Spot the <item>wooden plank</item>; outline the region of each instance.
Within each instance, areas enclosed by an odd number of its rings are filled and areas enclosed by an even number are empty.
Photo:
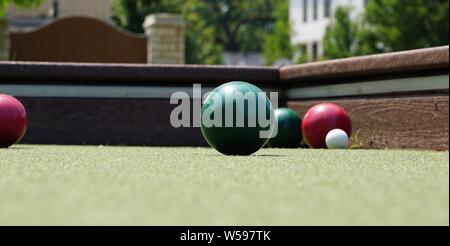
[[[372,98],[329,100],[342,106],[347,110],[351,118],[353,126],[353,133],[360,131],[359,136],[359,140],[364,148],[418,149],[437,150],[449,150],[449,97],[447,93],[446,95],[438,95],[416,96],[385,98]],[[289,101],[287,105],[297,111],[304,115],[309,108],[314,105],[324,100],[308,100],[306,101]]]
[[[70,144],[116,144],[139,145],[172,146],[204,146],[205,144],[198,128],[173,128],[169,122],[170,111],[177,105],[171,105],[167,99],[129,99],[125,100],[105,98],[41,98],[19,97],[27,109],[29,116],[29,131],[24,139],[23,143]],[[415,96],[389,98],[371,98],[330,100],[343,106],[349,113],[353,123],[354,132],[360,130],[360,139],[364,148],[383,148],[448,150],[449,126],[449,99],[448,95],[439,95]],[[309,100],[305,101],[291,101],[286,104],[304,115],[308,108],[317,103],[323,102],[318,100]]]
[[[296,65],[284,67],[280,69],[280,75],[281,81],[290,82],[294,82],[302,84],[311,84],[312,81],[322,81],[327,80],[332,81],[339,79],[346,78],[383,76],[398,74],[404,75],[414,73],[432,72],[441,71],[447,71],[449,67],[449,46],[443,46],[431,48],[421,49],[364,56],[340,59]]]
[[[78,85],[32,84],[0,84],[0,93],[8,94],[13,96],[20,97],[58,98],[111,98],[134,99],[144,98],[151,99],[169,99],[175,92],[185,92],[191,99],[193,96],[194,83],[193,85],[152,86],[149,85],[143,86],[99,85]],[[216,87],[210,86],[205,86],[197,87],[201,84],[195,84],[196,87],[201,89],[202,98],[207,93],[213,90]],[[271,92],[279,92],[283,96],[282,91],[275,88],[267,87],[261,87],[261,89],[268,93]]]
[[[118,63],[147,63],[147,38],[143,35],[138,35],[121,30],[112,25],[97,18],[73,16],[69,18],[58,18],[53,21],[44,23],[46,25],[30,30],[13,31],[10,36],[11,44],[10,54],[13,60],[18,61],[47,61],[70,62],[95,62]]]
[[[230,66],[212,65],[170,65],[130,64],[86,63],[35,62],[0,62],[0,82],[29,83],[64,83],[68,84],[73,83],[118,84],[129,85],[133,83],[144,84],[153,84],[162,83],[166,85],[202,83],[209,84],[223,83],[236,80],[247,81],[258,84],[276,84],[279,80],[279,72],[277,68],[263,67]]]
[[[193,86],[118,86],[106,85],[102,86],[96,85],[63,85],[31,84],[0,84],[0,93],[3,93],[18,97],[30,97],[53,98],[125,98],[134,99],[132,98],[166,99],[171,98],[171,95],[177,92],[186,92],[191,98],[193,95]],[[201,87],[202,93],[212,91],[215,87]]]
[[[442,90],[449,90],[449,75],[436,75],[438,76],[417,77],[393,79],[364,82],[360,82],[317,86],[293,88],[287,90],[286,95],[287,99],[296,99],[319,98],[331,97],[352,96],[371,95],[376,94],[405,93]]]
[[[173,128],[170,123],[170,112],[178,105],[171,105],[168,99],[130,99],[88,98],[41,98],[19,97],[26,109],[28,114],[28,129],[21,143],[32,144],[109,145],[165,146],[207,146],[199,128],[189,127]]]

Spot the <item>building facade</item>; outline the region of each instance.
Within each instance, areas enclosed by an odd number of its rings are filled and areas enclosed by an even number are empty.
[[[323,55],[323,50],[322,41],[324,37],[326,29],[333,17],[333,14],[337,7],[342,6],[348,6],[353,8],[352,18],[355,18],[363,12],[367,3],[367,0],[290,0],[290,13],[289,13],[292,30],[291,41],[293,45],[301,44],[305,46],[308,59],[308,61],[315,61]]]

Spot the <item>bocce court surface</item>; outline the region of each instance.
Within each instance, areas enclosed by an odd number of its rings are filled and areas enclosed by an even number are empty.
[[[9,149],[0,149],[0,224],[35,225],[196,225],[449,225],[449,151],[366,150],[262,149],[253,155],[244,157],[224,156],[210,148],[174,147],[138,147],[17,145]]]

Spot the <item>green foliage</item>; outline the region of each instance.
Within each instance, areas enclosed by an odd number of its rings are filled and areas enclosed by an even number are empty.
[[[341,58],[354,56],[358,51],[358,28],[357,24],[352,21],[350,17],[350,13],[351,9],[347,7],[338,7],[335,12],[333,22],[327,27],[325,35],[323,40],[324,58],[329,59]]]
[[[274,12],[273,16],[276,20],[273,32],[271,35],[266,35],[264,40],[263,51],[264,56],[268,65],[273,64],[277,59],[282,58],[286,58],[290,59],[292,56],[292,49],[290,41],[290,32],[291,28],[289,20],[289,1],[282,1],[277,7]]]
[[[5,11],[9,4],[13,3],[14,4],[20,7],[29,8],[35,7],[40,5],[44,0],[0,0],[0,16],[3,16],[5,13]]]
[[[371,29],[365,31],[371,33],[372,36],[376,37],[377,46],[383,51],[396,51],[444,45],[449,44],[449,8],[449,0],[373,0],[368,3],[365,16],[365,20]]]
[[[177,5],[177,1],[169,0],[113,0],[112,4],[114,13],[113,20],[120,26],[129,31],[139,33],[143,33],[144,31],[142,25],[144,21],[146,16],[151,13],[164,12],[179,12]]]
[[[359,19],[351,20],[349,13],[350,9],[341,7],[336,10],[333,21],[327,29],[323,43],[325,53],[324,58],[329,59],[340,58],[361,55],[423,48],[444,45],[448,45],[449,23],[448,0],[372,0],[368,2],[364,15]]]
[[[262,46],[263,38],[267,32],[271,32],[271,28],[273,25],[274,19],[272,15],[274,9],[279,0],[217,0],[213,1],[205,0],[186,0],[183,5],[193,6],[195,10],[195,14],[200,18],[204,20],[206,24],[214,29],[216,43],[220,45],[227,51],[259,51]]]
[[[113,5],[114,15],[113,20],[120,26],[130,31],[137,32],[143,32],[142,28],[142,24],[145,18],[149,14],[159,12],[164,12],[181,13],[187,22],[187,63],[202,63],[209,64],[222,62],[222,50],[247,52],[261,50],[265,36],[272,32],[274,19],[273,14],[275,7],[280,0],[218,0],[214,1],[204,0],[114,0]]]
[[[189,64],[221,64],[223,59],[223,47],[216,43],[216,31],[213,26],[209,25],[205,19],[197,13],[203,8],[194,2],[196,1],[186,1],[181,12],[187,23],[186,40],[186,62]]]
[[[308,62],[307,48],[306,44],[297,44],[292,46],[293,54],[293,56],[292,61],[297,64],[305,63]]]
[[[192,64],[200,63],[207,64],[214,64],[221,63],[222,59],[222,50],[215,42],[215,32],[197,13],[199,5],[194,3],[194,1],[168,0],[113,0],[113,21],[119,26],[129,31],[140,33],[144,32],[142,25],[147,15],[154,13],[168,12],[182,14],[187,22],[186,45],[186,62]]]

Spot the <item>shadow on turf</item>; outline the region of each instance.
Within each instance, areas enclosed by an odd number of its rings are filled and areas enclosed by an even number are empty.
[[[223,156],[234,157],[285,157],[286,155],[269,154],[257,154],[245,156],[246,155],[231,155],[215,154],[209,154],[206,156],[220,156],[225,157]]]
[[[256,155],[252,155],[250,156],[261,157],[284,157],[288,155],[271,154],[258,154]]]
[[[29,147],[20,147],[12,146],[14,147],[4,148],[0,148],[0,150],[28,150],[33,148]]]

